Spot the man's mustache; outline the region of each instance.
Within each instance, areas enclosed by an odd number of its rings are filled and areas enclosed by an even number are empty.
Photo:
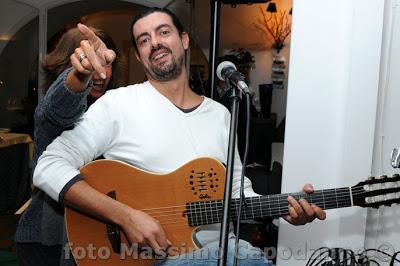
[[[170,49],[166,47],[161,44],[160,43],[157,47],[153,47],[149,56],[149,60],[151,60],[151,57],[152,59],[154,53],[162,49],[164,49],[169,53],[171,53],[171,50]]]

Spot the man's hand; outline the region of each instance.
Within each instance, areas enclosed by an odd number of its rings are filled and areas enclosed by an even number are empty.
[[[65,194],[63,203],[90,215],[109,222],[119,225],[124,232],[128,240],[132,244],[137,244],[141,246],[150,246],[159,255],[165,255],[169,246],[172,245],[170,241],[166,239],[166,235],[159,222],[144,212],[134,209],[127,205],[113,199],[93,188],[83,180],[81,180],[72,185]]]
[[[70,57],[71,64],[77,72],[87,75],[91,75],[95,70],[104,80],[106,77],[105,66],[111,64],[114,60],[116,56],[115,52],[112,50],[107,48],[103,42],[91,29],[86,26],[82,24],[78,24],[78,28],[83,38],[80,45]]]
[[[166,237],[165,233],[161,226],[159,222],[147,214],[141,211],[133,209],[130,209],[126,218],[121,226],[131,244],[132,242],[141,246],[150,246],[154,250],[156,254],[161,255],[167,254],[169,248],[172,244]]]
[[[303,225],[307,223],[312,222],[316,217],[320,220],[324,220],[326,218],[326,214],[324,210],[317,206],[313,204],[309,204],[305,199],[301,199],[298,201],[291,196],[288,197],[289,207],[289,215],[283,217],[285,220],[294,225]],[[313,193],[314,190],[311,184],[307,184],[303,187],[303,191],[308,194]]]

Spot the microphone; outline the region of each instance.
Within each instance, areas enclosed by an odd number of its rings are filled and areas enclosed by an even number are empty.
[[[228,61],[223,61],[218,65],[217,70],[217,75],[219,79],[223,81],[228,80],[243,92],[248,95],[250,92],[248,87],[244,80],[244,76],[238,71],[236,67],[232,62]]]

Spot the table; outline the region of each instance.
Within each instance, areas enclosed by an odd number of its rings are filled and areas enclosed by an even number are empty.
[[[6,214],[13,213],[29,198],[30,194],[31,175],[30,162],[32,158],[33,150],[33,145],[31,137],[27,134],[11,133],[0,133],[0,214]]]
[[[29,159],[31,160],[33,156],[33,143],[32,139],[28,134],[14,133],[0,133],[0,148],[2,148],[17,144],[21,144],[26,143],[28,144],[29,152]]]

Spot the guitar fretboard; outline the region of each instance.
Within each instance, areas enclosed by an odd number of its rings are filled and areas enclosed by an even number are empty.
[[[270,217],[275,218],[288,214],[288,209],[289,205],[287,199],[289,195],[293,196],[297,201],[302,198],[307,200],[308,202],[316,205],[326,210],[329,209],[343,208],[352,206],[351,188],[347,187],[346,188],[328,189],[315,191],[311,194],[301,193],[293,193],[269,195],[246,198],[242,205],[241,220],[249,220],[257,218],[265,218]],[[221,199],[216,201],[193,202],[187,204],[187,212],[189,224],[191,226],[196,226],[208,224],[218,223],[222,221],[223,203]],[[232,220],[237,220],[239,210],[240,200],[234,198],[231,202],[230,212]]]

